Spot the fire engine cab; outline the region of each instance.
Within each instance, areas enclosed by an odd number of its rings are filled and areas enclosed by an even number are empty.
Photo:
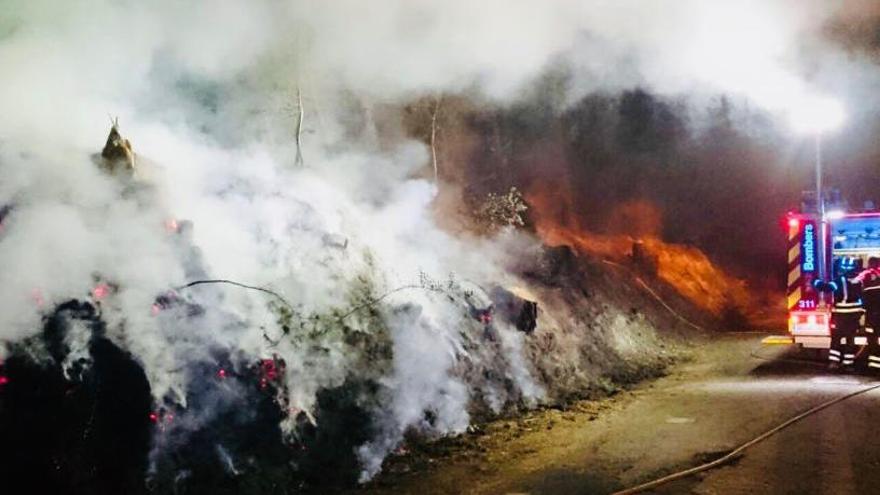
[[[794,343],[807,348],[829,348],[831,339],[829,328],[833,300],[831,294],[823,293],[815,288],[814,281],[822,279],[827,280],[839,276],[834,272],[835,260],[846,256],[861,261],[861,266],[867,266],[868,257],[880,257],[880,211],[876,210],[869,203],[864,210],[851,211],[839,200],[827,201],[824,216],[809,201],[805,201],[800,212],[789,212],[786,217],[788,240],[788,272],[787,287],[788,329]],[[858,345],[867,345],[867,334],[859,334],[854,342]]]

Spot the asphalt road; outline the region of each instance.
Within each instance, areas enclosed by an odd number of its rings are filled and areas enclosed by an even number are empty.
[[[851,398],[796,423],[752,448],[735,464],[707,472],[699,477],[669,485],[653,493],[736,494],[855,494],[880,493],[880,389]],[[787,353],[772,361],[758,366],[746,375],[732,376],[727,381],[713,380],[701,384],[716,395],[725,394],[738,395],[740,407],[747,408],[755,401],[761,400],[779,404],[777,416],[762,415],[756,419],[765,424],[794,415],[798,406],[792,407],[796,395],[807,399],[813,404],[875,384],[880,377],[869,374],[832,374],[808,362],[788,361],[809,358],[801,353]],[[731,442],[743,438],[735,431],[726,431]]]
[[[551,411],[527,418],[521,435],[494,438],[492,433],[477,441],[477,456],[465,453],[438,460],[428,469],[385,477],[365,491],[429,494],[434,493],[517,493],[578,494],[607,493],[715,459],[787,419],[822,402],[852,392],[875,382],[875,376],[829,373],[815,355],[781,347],[761,348],[759,335],[730,335],[698,345],[691,362],[675,367],[668,376],[606,401],[598,410],[570,413]],[[663,487],[651,493],[740,494],[817,494],[880,493],[880,390],[850,399],[811,416],[750,449],[734,463]]]

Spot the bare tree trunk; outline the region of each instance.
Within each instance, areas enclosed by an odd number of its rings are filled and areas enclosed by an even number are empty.
[[[302,101],[302,95],[300,86],[298,84],[297,89],[297,99],[298,115],[296,131],[296,155],[295,164],[298,166],[304,166],[304,160],[301,149],[302,143],[302,132],[304,117],[304,109]]]
[[[439,177],[436,143],[437,117],[440,107],[442,97],[438,96],[435,100],[431,121],[431,134],[430,141],[432,157],[432,164],[434,173],[435,185],[438,181],[438,175]]]
[[[501,168],[506,174],[509,161],[508,155],[506,151],[507,146],[502,137],[501,122],[501,118],[500,114],[496,112],[493,121],[493,142],[494,140],[493,150],[500,160],[501,164]]]

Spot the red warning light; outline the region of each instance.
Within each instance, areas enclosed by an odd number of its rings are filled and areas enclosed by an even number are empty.
[[[798,228],[799,226],[799,220],[796,218],[791,218],[790,220],[789,218],[788,224],[790,228]]]
[[[152,412],[149,414],[149,418],[151,422],[156,423],[158,420],[158,414],[154,412]]]
[[[226,378],[227,374],[225,370],[221,368],[217,373],[217,376],[222,379],[225,378]]]
[[[0,387],[9,383],[9,379],[8,377],[4,375],[0,375]]]

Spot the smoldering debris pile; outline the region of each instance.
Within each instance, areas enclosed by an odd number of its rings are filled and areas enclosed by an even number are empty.
[[[668,348],[681,325],[631,281],[634,266],[614,268],[564,247],[542,248],[536,245],[516,258],[506,283],[487,288],[454,277],[436,281],[423,272],[414,284],[380,292],[374,275],[359,278],[347,304],[322,313],[305,313],[270,296],[264,307],[278,326],[261,330],[265,352],[256,358],[214,341],[210,349],[183,362],[187,379],[181,389],[158,397],[138,359],[112,334],[113,293],[100,292],[100,283],[89,295],[52,306],[44,302],[41,332],[9,345],[0,372],[0,433],[20,448],[2,450],[3,477],[20,480],[38,491],[157,493],[284,493],[294,486],[304,490],[366,481],[380,471],[384,458],[407,442],[463,432],[472,421],[600,394],[660,372],[676,354]],[[196,299],[180,288],[161,292],[153,302],[152,315],[175,332],[197,334],[212,312],[223,311],[210,303],[212,298],[230,299],[231,293]],[[311,407],[301,408],[296,391],[334,355],[348,363],[336,381],[317,388]],[[424,319],[434,304],[447,308],[442,314],[451,331],[432,326]],[[699,314],[682,299],[674,301],[681,309]],[[328,250],[348,249],[344,242],[335,242]],[[394,297],[411,291],[424,299]],[[120,280],[113,290],[123,291],[126,283]]]

